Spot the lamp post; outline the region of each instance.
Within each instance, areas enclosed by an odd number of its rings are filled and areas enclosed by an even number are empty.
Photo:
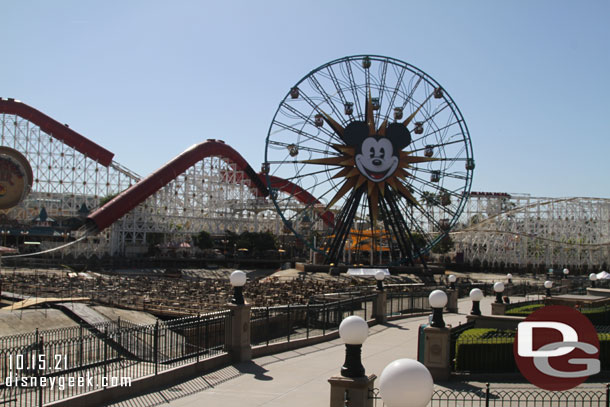
[[[448,280],[450,284],[450,289],[451,289],[455,290],[455,283],[457,279],[458,278],[454,275],[452,274],[448,276]]]
[[[244,305],[243,288],[247,280],[246,273],[240,270],[236,270],[230,274],[230,282],[234,289],[233,297],[231,301],[233,304],[240,305]]]
[[[475,288],[470,291],[469,296],[473,303],[472,309],[471,311],[471,315],[481,315],[480,305],[480,301],[483,299],[484,295],[482,291],[478,288]]]
[[[437,328],[444,328],[445,324],[443,318],[442,311],[446,304],[448,300],[447,296],[445,292],[441,290],[433,290],[429,295],[429,301],[430,305],[433,309],[432,319],[430,326]]]
[[[423,407],[427,406],[432,397],[434,389],[434,384],[432,376],[427,368],[418,361],[410,359],[398,359],[387,365],[382,372],[379,379],[379,392],[384,404],[388,407]]]
[[[385,277],[385,272],[381,270],[380,270],[376,272],[374,276],[377,282],[377,290],[380,291],[384,291],[383,281]]]
[[[595,273],[591,273],[590,272],[589,279],[591,283],[591,287],[593,288],[597,287],[596,286],[597,275]]]
[[[546,295],[547,297],[551,297],[551,289],[553,285],[552,281],[548,280],[544,282],[544,286],[546,290]]]
[[[563,270],[563,277],[567,279],[569,274],[569,269],[565,268]]]
[[[367,338],[368,334],[368,325],[364,319],[358,316],[353,315],[344,319],[339,326],[339,334],[346,347],[346,353],[345,362],[341,369],[341,376],[352,378],[363,377],[365,374],[365,370],[361,362],[361,351],[362,345]]]
[[[496,282],[493,287],[493,289],[496,294],[496,298],[495,303],[502,304],[503,302],[502,298],[502,294],[505,288],[503,283],[501,282]]]
[[[512,274],[508,273],[506,277],[507,277],[508,283],[508,284],[512,284],[512,280],[513,276]]]

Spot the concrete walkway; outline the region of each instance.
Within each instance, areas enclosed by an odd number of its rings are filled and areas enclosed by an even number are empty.
[[[330,386],[327,380],[331,377],[339,374],[345,355],[345,348],[341,339],[331,341],[287,352],[255,359],[250,362],[233,365],[201,376],[167,389],[136,397],[132,399],[117,403],[112,406],[131,407],[171,406],[176,407],[196,406],[249,407],[254,406],[277,407],[296,407],[329,406]],[[378,377],[387,364],[399,358],[416,358],[419,325],[428,322],[428,316],[422,316],[393,321],[386,324],[373,326],[369,330],[369,336],[362,349],[363,363],[367,374],[375,373]],[[444,314],[445,323],[455,326],[466,321],[466,316],[470,311],[472,304],[468,298],[459,301],[459,312],[455,314]],[[486,297],[481,303],[482,314],[490,314],[493,297]],[[471,389],[484,388],[483,383],[470,383]],[[382,405],[380,400],[377,406]]]

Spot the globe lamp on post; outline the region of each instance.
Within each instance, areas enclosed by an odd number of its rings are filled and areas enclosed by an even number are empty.
[[[589,279],[591,283],[591,287],[593,288],[597,287],[596,286],[597,275],[595,273],[591,273],[590,272]]]
[[[569,269],[565,268],[563,270],[563,277],[567,279],[569,274]]]
[[[233,297],[231,301],[233,304],[240,305],[244,305],[243,288],[247,280],[246,273],[240,270],[236,270],[230,274],[230,282],[234,289]]]
[[[426,367],[421,363],[415,360],[409,359],[399,359],[392,362],[385,367],[382,372],[379,379],[379,393],[385,406],[390,407],[423,407],[427,406],[431,399],[434,391],[434,384],[432,376]]]
[[[443,309],[446,305],[448,300],[447,296],[445,292],[441,290],[433,290],[429,295],[429,301],[430,305],[433,309],[432,320],[430,326],[437,328],[444,328],[445,326],[442,313]]]
[[[493,287],[494,291],[496,294],[496,298],[495,303],[497,303],[499,304],[503,303],[502,296],[504,289],[505,288],[503,283],[501,282],[496,282]]]
[[[450,289],[451,289],[455,290],[455,283],[457,279],[458,278],[454,275],[452,274],[448,276],[448,280],[450,284]]]
[[[546,295],[547,297],[551,297],[551,289],[553,285],[552,281],[547,280],[547,281],[544,282],[544,286],[546,290]]]
[[[380,291],[384,291],[383,281],[385,277],[385,272],[381,270],[379,271],[377,271],[374,276],[377,282],[377,290]]]
[[[508,283],[508,284],[512,284],[512,280],[513,276],[512,274],[508,273],[506,277],[507,277]]]
[[[471,312],[471,315],[481,315],[480,305],[480,301],[483,299],[484,295],[482,291],[478,288],[475,288],[470,291],[469,296],[472,301],[473,304]]]
[[[345,362],[341,369],[341,376],[352,378],[363,377],[365,374],[365,370],[361,362],[361,351],[362,345],[367,338],[368,334],[368,325],[364,319],[358,316],[349,316],[342,321],[339,327],[339,334],[346,347],[346,353]]]

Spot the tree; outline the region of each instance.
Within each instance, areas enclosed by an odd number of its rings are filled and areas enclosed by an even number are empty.
[[[246,248],[250,251],[255,252],[263,252],[267,250],[272,250],[276,249],[276,244],[274,235],[270,232],[250,232],[246,231],[239,235],[239,239],[237,241],[237,246],[240,248]]]
[[[198,235],[194,236],[194,242],[197,247],[202,250],[209,249],[214,247],[214,242],[211,236],[208,232],[204,231],[201,231]]]
[[[447,253],[453,248],[454,244],[453,239],[448,235],[446,235],[446,236],[442,238],[440,242],[439,242],[432,248],[432,252],[434,253],[441,254],[445,254]]]

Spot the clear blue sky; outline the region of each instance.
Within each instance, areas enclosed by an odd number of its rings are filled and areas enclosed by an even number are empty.
[[[257,171],[263,159],[267,130],[279,103],[293,84],[319,65],[342,56],[368,53],[393,57],[415,65],[440,82],[458,104],[470,130],[477,167],[474,174],[473,191],[526,192],[536,196],[585,196],[610,197],[610,1],[539,0],[489,1],[362,1],[358,0],[314,1],[121,1],[4,1],[0,7],[0,96],[17,98],[40,110],[115,153],[115,160],[144,177],[190,146],[210,138],[223,139],[238,150]]]

